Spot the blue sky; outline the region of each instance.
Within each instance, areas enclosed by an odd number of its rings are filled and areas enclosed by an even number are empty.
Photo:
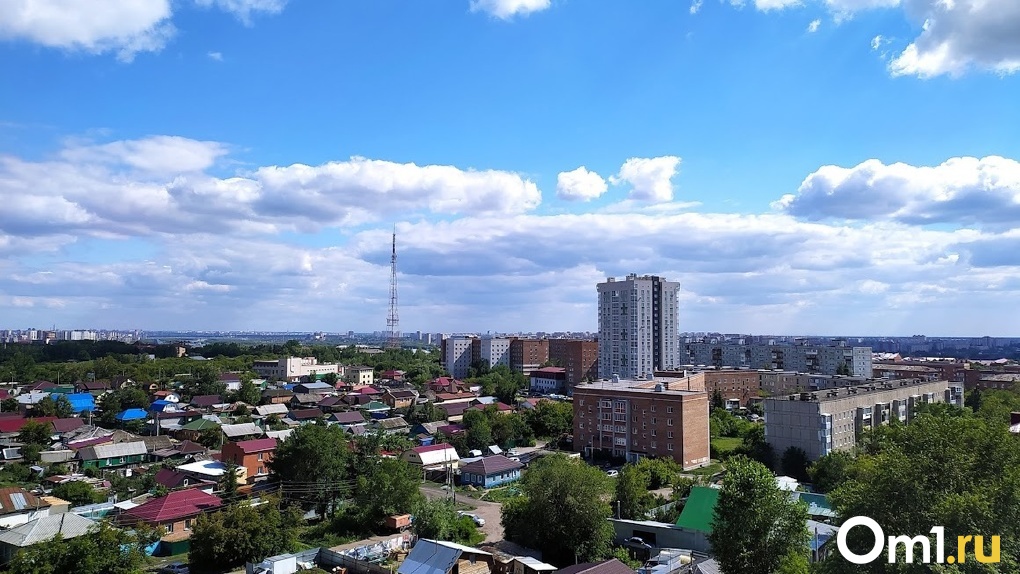
[[[1020,89],[1020,4],[1007,0],[707,0],[701,2],[580,0],[313,1],[307,0],[112,0],[99,4],[61,0],[14,0],[0,10],[0,182],[0,326],[382,331],[387,312],[389,233],[396,226],[400,255],[401,326],[405,330],[450,331],[595,330],[595,282],[632,272],[659,274],[682,282],[684,331],[797,333],[1010,335],[1020,301]]]

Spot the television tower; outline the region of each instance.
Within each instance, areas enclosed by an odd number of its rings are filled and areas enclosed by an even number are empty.
[[[395,226],[392,239],[390,290],[390,302],[389,311],[387,319],[387,326],[389,329],[389,335],[386,348],[397,349],[401,348],[401,337],[399,329],[399,322],[397,306],[397,282],[396,253],[396,243]]]

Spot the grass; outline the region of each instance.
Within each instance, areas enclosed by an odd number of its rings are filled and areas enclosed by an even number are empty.
[[[716,450],[716,452],[719,457],[723,457],[741,446],[743,439],[738,437],[711,437],[711,444]]]
[[[715,462],[710,465],[689,471],[687,471],[687,474],[702,476],[710,476],[720,472],[724,470],[724,466],[720,462]]]
[[[518,486],[513,485],[494,489],[488,491],[482,496],[482,500],[491,502],[502,503],[518,497],[522,495],[522,494]]]

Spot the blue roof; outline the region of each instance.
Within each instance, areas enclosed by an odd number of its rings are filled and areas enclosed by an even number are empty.
[[[84,411],[91,411],[95,410],[95,404],[94,397],[88,393],[72,393],[65,395],[71,404],[73,414],[74,413],[80,413]]]
[[[811,550],[816,551],[822,547],[829,540],[837,534],[838,529],[831,525],[811,520],[807,520],[807,526],[811,536],[810,543]]]
[[[145,410],[138,408],[131,408],[133,409],[128,409],[116,415],[115,419],[119,421],[126,421],[144,419],[148,416]]]
[[[153,412],[162,412],[166,410],[170,406],[174,404],[164,400],[157,400],[149,405],[149,410]]]

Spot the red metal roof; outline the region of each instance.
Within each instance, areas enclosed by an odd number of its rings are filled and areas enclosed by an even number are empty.
[[[41,423],[50,423],[58,419],[55,417],[40,417],[34,418],[12,417],[4,417],[0,419],[0,433],[8,433],[19,432],[25,424],[30,421]]]
[[[447,450],[445,449],[453,448],[452,446],[446,443],[445,443],[431,445],[415,447],[411,449],[414,452],[419,454],[429,452]]]
[[[276,438],[262,438],[261,439],[257,439],[235,442],[236,446],[243,452],[247,454],[270,451],[275,450],[278,443]]]
[[[220,498],[196,489],[191,489],[172,492],[165,496],[151,500],[125,512],[125,516],[132,519],[153,524],[161,524],[171,522],[193,516],[223,506]]]

